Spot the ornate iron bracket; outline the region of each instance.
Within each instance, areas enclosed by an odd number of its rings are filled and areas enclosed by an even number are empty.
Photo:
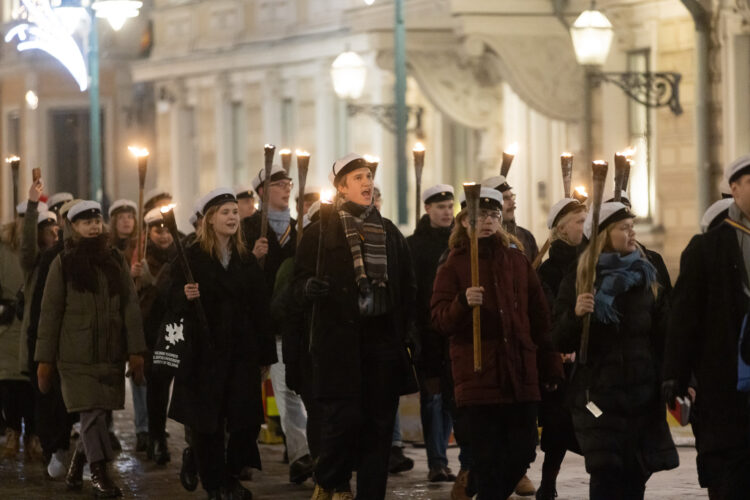
[[[592,89],[604,82],[615,84],[631,98],[649,108],[668,107],[677,116],[681,115],[683,111],[679,98],[679,86],[681,79],[681,74],[673,72],[598,72],[594,71],[590,74]]]
[[[347,103],[347,112],[349,116],[354,116],[361,113],[370,116],[378,122],[385,128],[392,133],[396,133],[396,106],[384,104],[361,104]],[[415,127],[407,130],[409,132],[414,132],[418,138],[423,138],[424,134],[422,128],[422,116],[424,112],[424,108],[407,106],[407,122],[411,120],[411,116],[414,115],[415,121]]]

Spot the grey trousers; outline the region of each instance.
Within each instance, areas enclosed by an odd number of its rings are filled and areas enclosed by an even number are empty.
[[[108,432],[108,428],[106,419],[107,411],[100,409],[94,409],[80,412],[81,436],[77,444],[77,451],[84,451],[89,464],[102,461],[110,461],[114,458],[114,454],[112,450]]]

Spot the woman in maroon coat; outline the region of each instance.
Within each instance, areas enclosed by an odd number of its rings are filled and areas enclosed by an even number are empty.
[[[560,356],[553,352],[549,335],[550,315],[542,287],[529,262],[522,252],[512,247],[511,237],[501,229],[501,199],[497,191],[482,188],[478,221],[480,287],[471,287],[470,259],[467,210],[458,214],[450,242],[451,252],[446,262],[439,270],[434,284],[431,305],[433,327],[450,337],[450,350],[457,406],[470,422],[470,439],[473,455],[472,479],[480,500],[496,499],[505,500],[512,492],[534,458],[537,438],[537,405],[540,400],[540,383],[549,390],[555,389],[563,374]],[[482,370],[478,374],[473,371],[472,305],[481,306]]]

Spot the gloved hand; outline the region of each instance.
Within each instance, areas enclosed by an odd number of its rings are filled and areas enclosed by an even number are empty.
[[[130,354],[128,362],[128,369],[125,376],[132,376],[134,381],[136,385],[141,386],[145,383],[144,370],[144,360],[142,355],[138,354]]]
[[[680,386],[677,380],[671,379],[663,381],[662,386],[662,399],[668,406],[671,410],[675,409],[676,405],[676,397],[686,396],[686,391],[682,388]]]
[[[52,386],[55,370],[55,366],[53,363],[39,362],[37,370],[37,376],[39,389],[41,393],[46,394],[49,392]]]
[[[312,299],[316,299],[325,297],[329,294],[330,290],[330,285],[327,280],[314,277],[310,277],[306,282],[304,287],[304,291],[305,297]]]

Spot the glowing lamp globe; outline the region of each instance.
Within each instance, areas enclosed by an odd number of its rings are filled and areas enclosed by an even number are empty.
[[[360,56],[354,52],[348,51],[339,55],[334,61],[331,68],[331,76],[335,92],[341,99],[357,99],[362,95],[365,84],[367,71],[364,62]]]
[[[573,44],[577,59],[581,65],[594,66],[600,66],[605,63],[609,53],[614,34],[613,28],[610,22],[604,14],[596,10],[586,10],[577,18],[570,30]]]
[[[119,31],[122,27],[127,19],[134,18],[139,15],[139,9],[143,6],[143,1],[131,0],[97,0],[91,5],[97,17],[106,19],[115,31]]]

